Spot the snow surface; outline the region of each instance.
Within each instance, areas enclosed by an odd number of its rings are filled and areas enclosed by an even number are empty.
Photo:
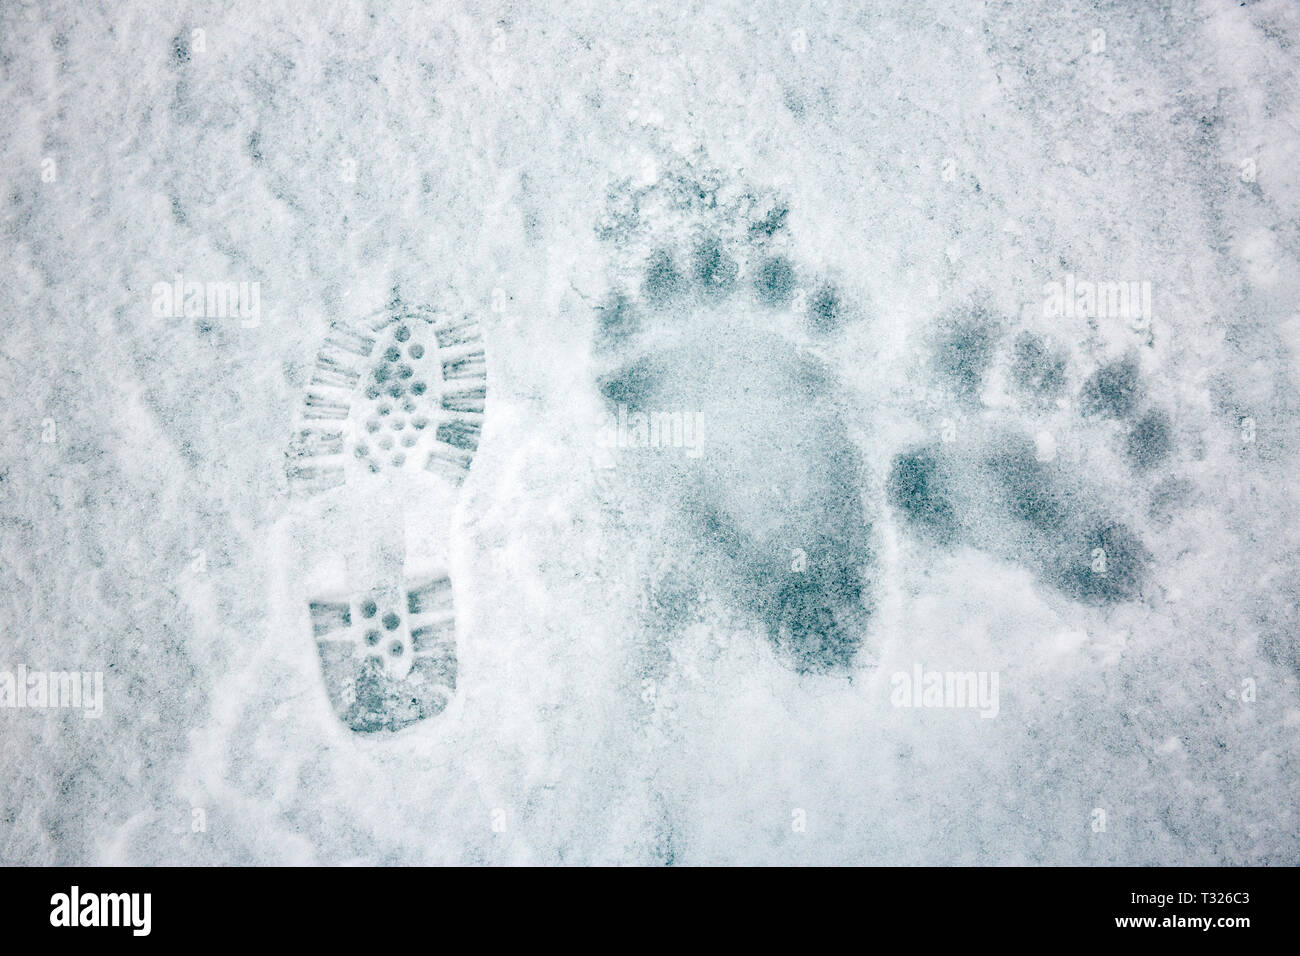
[[[1300,12],[1294,3],[769,2],[319,3],[18,2],[0,10],[3,461],[0,465],[0,667],[104,672],[104,716],[0,708],[0,862],[11,864],[823,863],[1296,864],[1300,848],[1296,465],[1300,322]],[[601,302],[635,280],[653,246],[695,236],[655,205],[656,188],[700,175],[721,184],[709,227],[742,243],[747,205],[780,200],[789,215],[779,248],[801,275],[832,276],[851,312],[835,337],[812,340],[792,308],[702,310],[684,347],[711,370],[710,340],[754,344],[752,431],[734,400],[716,408],[749,479],[763,456],[804,495],[827,492],[783,437],[768,334],[818,355],[836,381],[834,414],[863,463],[856,497],[870,527],[869,610],[852,665],[804,673],[770,639],[711,541],[682,516],[677,488],[694,480],[678,458],[609,466],[598,383],[621,356],[597,334]],[[490,379],[487,425],[446,546],[456,580],[461,676],[455,707],[391,737],[353,735],[332,714],[284,538],[285,452],[312,358],[330,323],[374,312],[397,289],[404,301],[467,311],[484,324]],[[892,457],[949,423],[954,456],[1008,427],[1047,435],[1053,459],[1093,506],[1139,529],[1153,570],[1134,600],[1081,602],[1046,583],[1028,540],[977,514],[962,540],[943,546],[911,532],[887,498]],[[966,405],[944,392],[935,358],[949,314],[975,303],[1000,318],[1006,344],[1030,329],[1066,352],[1067,398],[1031,412],[1001,361]],[[1138,360],[1148,404],[1169,414],[1173,452],[1153,470],[1125,460],[1126,425],[1082,414],[1072,398],[1095,368],[1128,354]],[[1043,317],[1043,286],[1066,277],[1151,283],[1151,323]],[[923,668],[999,674],[999,712],[894,706],[892,677]],[[260,283],[260,320],[155,317],[153,286],[186,279]],[[755,535],[776,506],[733,484],[728,506]],[[620,204],[644,196],[639,232],[617,225]],[[649,309],[650,334],[674,321]]]

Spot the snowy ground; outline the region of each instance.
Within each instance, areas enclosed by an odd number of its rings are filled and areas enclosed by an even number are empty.
[[[1177,3],[558,3],[16,3],[0,10],[3,460],[0,464],[0,674],[39,670],[103,673],[103,715],[0,706],[0,863],[809,863],[1296,864],[1300,847],[1296,492],[1300,359],[1300,12],[1291,1]],[[456,588],[459,682],[453,706],[396,734],[353,734],[330,709],[298,568],[311,541],[286,535],[286,453],[315,353],[332,324],[371,314],[392,299],[473,315],[485,332],[489,388],[482,440],[443,544]],[[605,448],[606,398],[699,411],[706,454]],[[256,316],[158,316],[156,285],[182,281],[258,283]],[[997,676],[997,708],[899,707],[899,684],[916,669]],[[1150,315],[1045,308],[1049,282],[1146,286]],[[898,456],[928,448],[947,497],[907,508]],[[1100,414],[1090,401],[1098,370],[1127,364],[1138,375],[1133,409]],[[799,617],[770,582],[826,569],[863,586],[820,585]],[[1107,578],[1090,578],[1096,522],[1131,533]],[[389,530],[359,500],[330,530],[360,538]],[[700,244],[715,243],[721,263],[725,295],[700,282]],[[1031,340],[1058,357],[1019,377]],[[805,642],[831,630],[847,660]],[[999,473],[1020,435],[1035,451]]]

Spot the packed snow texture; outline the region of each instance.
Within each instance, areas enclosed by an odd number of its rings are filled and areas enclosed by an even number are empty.
[[[1300,321],[1300,10],[1291,2],[681,2],[609,3],[15,2],[0,9],[3,460],[0,464],[0,671],[103,673],[102,717],[57,707],[0,707],[0,862],[7,864],[1296,864],[1300,850],[1296,467]],[[468,317],[482,326],[489,386],[480,444],[465,483],[443,503],[392,484],[311,512],[293,495],[285,464],[317,353],[330,331],[399,303]],[[423,513],[454,581],[458,678],[453,704],[396,732],[356,733],[331,708],[309,616],[310,564],[421,533]],[[179,281],[255,286],[256,309],[189,315],[160,289]],[[926,674],[975,674],[997,706],[916,706],[911,685]],[[637,416],[670,412],[697,429],[651,444]]]

